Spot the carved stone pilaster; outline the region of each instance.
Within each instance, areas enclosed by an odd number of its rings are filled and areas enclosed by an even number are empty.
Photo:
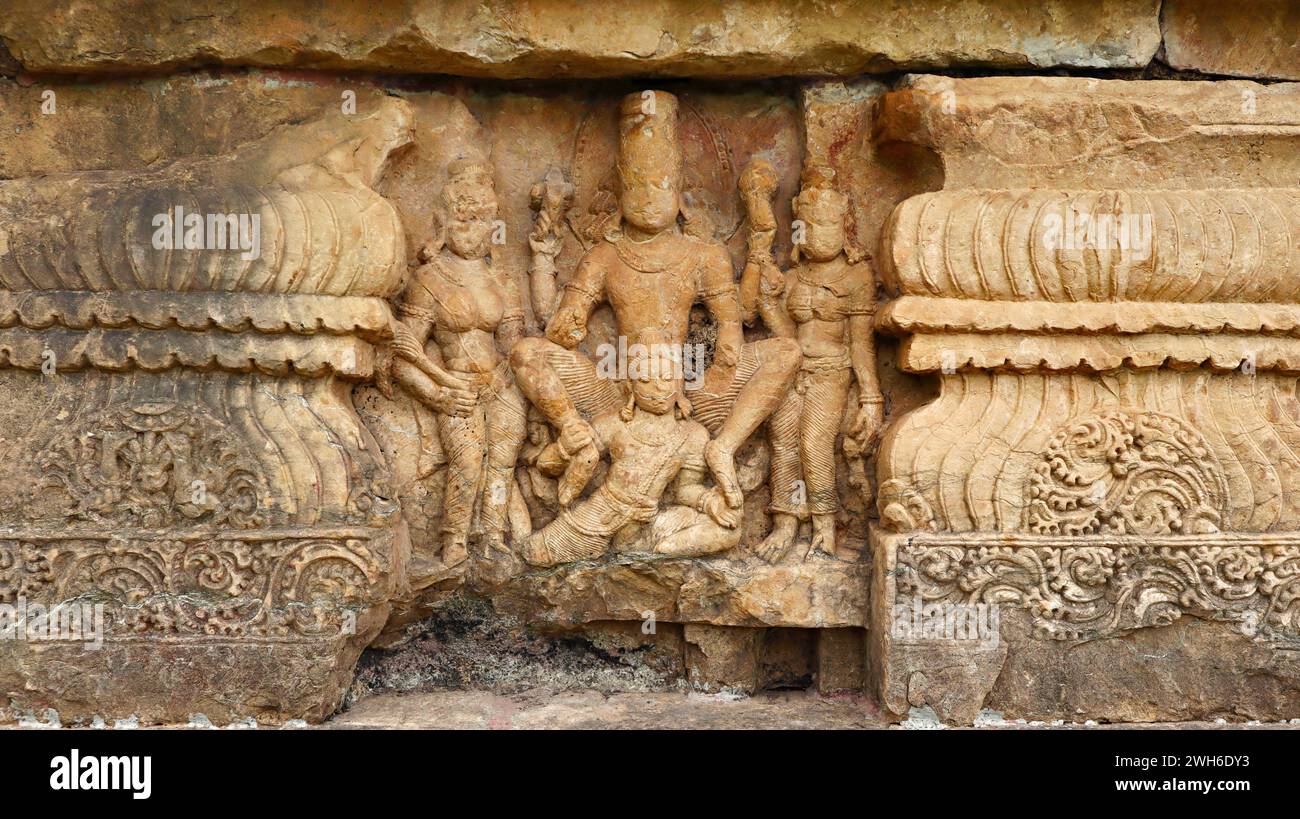
[[[381,453],[350,405],[350,384],[371,374],[377,344],[389,334],[388,296],[400,287],[407,258],[397,210],[372,189],[392,153],[411,141],[406,104],[390,99],[369,116],[332,115],[277,131],[226,156],[141,172],[101,172],[0,182],[0,381],[5,479],[0,489],[0,602],[17,607],[102,604],[102,647],[60,635],[0,642],[0,688],[15,712],[55,709],[66,719],[136,715],[145,721],[183,721],[196,712],[215,720],[323,718],[337,706],[358,654],[381,628],[402,575],[407,545]]]
[[[1036,161],[1043,178],[1074,177],[1069,157],[1029,155],[980,180],[990,187],[965,187],[972,113],[989,102],[977,89],[948,85],[951,122],[938,118],[942,100],[926,100],[922,81],[886,99],[882,135],[935,148],[959,184],[909,198],[896,207],[881,234],[881,275],[893,296],[876,317],[879,331],[899,338],[899,368],[938,380],[938,397],[896,419],[881,440],[871,631],[873,679],[891,710],[931,705],[949,721],[970,722],[983,706],[1031,718],[1069,718],[1073,708],[1128,719],[1203,718],[1227,713],[1263,718],[1293,717],[1300,711],[1296,671],[1279,660],[1300,645],[1296,582],[1300,575],[1300,287],[1300,189],[1264,187],[1162,187],[1159,180],[1136,175],[1128,188],[1020,186]],[[1263,681],[1233,705],[1153,695],[1145,706],[1091,703],[1088,692],[1134,678],[1131,641],[1160,643],[1159,672],[1192,688],[1204,640],[1222,640],[1218,662]],[[1088,134],[1101,168],[1136,157],[1117,124]],[[1025,109],[1066,105],[1060,87],[1026,85]],[[1198,124],[1188,156],[1206,149],[1199,141],[1232,136],[1235,123]],[[1136,636],[1147,629],[1180,629],[1183,636]],[[1176,93],[1142,102],[1177,109]],[[1110,108],[1126,104],[1101,92],[1095,105]]]

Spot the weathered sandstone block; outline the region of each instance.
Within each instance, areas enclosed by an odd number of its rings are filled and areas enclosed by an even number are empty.
[[[1161,11],[1161,26],[1164,44],[1164,58],[1172,67],[1234,76],[1300,80],[1300,5],[1288,0],[1260,0],[1256,2],[1223,4],[1207,0],[1164,0]]]
[[[371,374],[375,345],[389,337],[387,296],[401,282],[406,250],[396,210],[371,189],[393,152],[411,141],[410,115],[404,103],[392,99],[356,121],[326,115],[208,160],[168,164],[155,170],[57,174],[0,182],[0,269],[5,305],[0,323],[6,479],[0,499],[0,596],[18,607],[102,607],[102,640],[4,641],[0,675],[12,712],[57,710],[66,720],[135,715],[146,721],[182,721],[195,712],[220,720],[322,718],[337,707],[357,656],[385,622],[389,601],[402,583],[408,546],[380,450],[351,408],[349,383]]]
[[[708,691],[727,690],[753,694],[758,685],[764,632],[760,629],[724,627],[690,624],[685,627],[687,677],[693,687]]]
[[[1239,128],[1223,110],[1232,96],[1189,99],[1179,84],[1141,84],[1121,103],[1113,85],[1065,106],[1067,92],[1090,83],[1029,80],[996,107],[986,84],[922,79],[885,101],[878,136],[913,140],[935,151],[945,170],[944,190],[916,195],[897,205],[881,235],[880,271],[894,298],[878,315],[878,327],[902,338],[898,362],[908,372],[937,374],[939,397],[895,420],[881,442],[872,629],[874,675],[888,709],[930,705],[945,719],[967,722],[984,706],[1031,718],[1076,717],[1095,676],[1073,655],[1099,657],[1128,668],[1118,641],[1162,645],[1186,617],[1207,620],[1235,646],[1218,659],[1261,682],[1217,699],[1196,682],[1200,647],[1168,645],[1157,662],[1173,685],[1168,697],[1133,688],[1131,704],[1100,710],[1127,719],[1295,716],[1297,682],[1287,658],[1300,641],[1295,588],[1300,545],[1296,322],[1297,298],[1289,272],[1299,263],[1300,195],[1260,170],[1296,161],[1295,87],[1271,87],[1263,154],[1240,155]],[[971,161],[990,133],[974,114],[984,109],[1012,124],[1042,114],[1048,125],[1097,117],[1086,134],[1088,163],[1054,143],[1026,143],[1013,162],[983,171]],[[1137,124],[1121,111],[1165,125],[1160,153],[1170,152],[1170,166],[1138,160],[1147,139],[1128,141]],[[1110,187],[1120,166],[1133,175],[1122,188]],[[1123,676],[1118,668],[1104,683],[1112,692]],[[1177,692],[1199,686],[1199,695],[1182,701]],[[1194,171],[1214,179],[1195,185]]]
[[[1010,0],[983,2],[840,0],[830,3],[785,3],[763,0],[720,8],[687,0],[656,0],[598,7],[546,0],[355,2],[330,3],[195,0],[79,2],[54,13],[40,0],[16,0],[0,25],[0,38],[27,71],[112,73],[165,70],[199,64],[293,67],[447,74],[498,78],[644,75],[754,77],[781,75],[839,75],[952,65],[1019,67],[1135,67],[1147,64],[1160,41],[1157,0],[1105,0],[1101,3],[1055,0],[1029,4]]]

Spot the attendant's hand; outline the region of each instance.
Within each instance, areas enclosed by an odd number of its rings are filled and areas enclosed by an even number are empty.
[[[741,509],[734,509],[728,505],[721,491],[716,488],[709,488],[703,502],[703,510],[713,521],[727,529],[734,529],[740,524]]]
[[[868,402],[859,405],[858,411],[851,424],[848,434],[858,445],[861,451],[865,454],[873,447],[879,436],[883,423],[883,403],[877,402]]]
[[[441,388],[434,391],[426,402],[431,409],[440,414],[455,417],[467,417],[473,412],[477,404],[477,396],[473,391],[445,388]]]

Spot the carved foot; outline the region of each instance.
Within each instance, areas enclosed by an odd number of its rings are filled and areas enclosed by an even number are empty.
[[[756,556],[768,563],[773,564],[779,561],[787,553],[794,542],[797,534],[798,520],[792,515],[778,513],[775,517],[774,525],[770,534],[761,543],[748,547]]]
[[[819,553],[834,558],[836,549],[835,520],[833,515],[814,515],[813,520],[813,531],[809,554]]]
[[[743,494],[740,488],[734,464],[734,452],[723,447],[718,440],[712,440],[705,446],[704,457],[707,464],[725,497],[727,503],[732,509],[740,508],[743,503]]]
[[[521,572],[523,568],[523,562],[506,546],[504,534],[499,532],[486,533],[480,540],[470,572],[471,583],[476,586],[490,588],[502,585]]]

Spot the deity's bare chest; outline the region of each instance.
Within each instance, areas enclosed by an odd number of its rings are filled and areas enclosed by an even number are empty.
[[[641,492],[665,483],[680,468],[681,460],[675,440],[643,440],[644,432],[639,436],[630,430],[624,429],[614,437],[610,444],[610,453],[613,462],[625,466],[628,477],[635,482]]]
[[[607,273],[606,286],[609,301],[616,311],[623,333],[660,327],[670,331],[675,335],[686,327],[697,290],[695,279],[689,267],[685,265],[658,272],[641,272],[621,263]]]

